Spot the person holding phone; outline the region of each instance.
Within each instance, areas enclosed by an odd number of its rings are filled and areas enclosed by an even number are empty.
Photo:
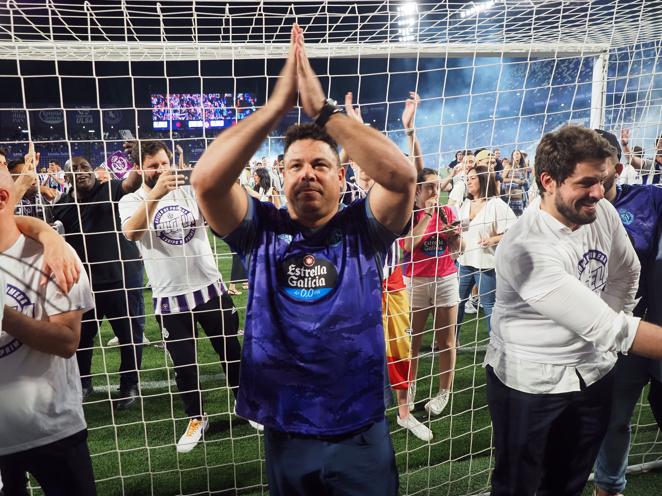
[[[127,239],[135,241],[143,258],[152,290],[154,310],[168,351],[175,366],[176,382],[189,423],[176,448],[179,453],[190,452],[199,442],[208,426],[208,418],[204,411],[197,364],[197,324],[204,329],[225,370],[228,387],[236,398],[238,390],[241,350],[238,338],[238,313],[219,272],[208,237],[205,221],[198,207],[196,195],[183,172],[172,167],[172,153],[162,141],[144,141],[132,148],[132,161],[140,166],[144,186],[137,191],[121,199],[119,206],[122,229]]]
[[[412,342],[411,381],[409,391],[409,409],[413,410],[416,391],[416,379],[418,368],[418,357],[428,317],[433,314],[435,345],[439,353],[439,391],[425,405],[425,410],[434,415],[440,415],[449,401],[453,380],[456,357],[455,343],[457,316],[458,292],[457,269],[454,262],[460,247],[459,228],[451,224],[457,220],[452,208],[438,205],[439,187],[439,177],[436,171],[425,167],[418,174],[413,223],[410,233],[402,241],[405,282],[411,294],[412,321]]]
[[[469,298],[473,287],[477,285],[479,303],[483,310],[490,330],[490,318],[495,301],[496,278],[495,267],[495,251],[505,232],[517,219],[511,208],[499,198],[494,174],[487,166],[477,165],[467,173],[467,188],[468,198],[460,205],[459,216],[463,227],[462,242],[462,250],[459,260],[459,291],[461,300],[458,315],[458,334],[465,314],[464,305]]]

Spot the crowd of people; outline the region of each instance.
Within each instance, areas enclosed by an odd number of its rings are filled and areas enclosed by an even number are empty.
[[[151,95],[151,99],[153,119],[161,121],[178,120],[203,120],[203,115],[205,120],[234,119],[235,115],[240,120],[256,109],[256,100],[254,95],[250,93],[238,93],[235,99],[231,93],[222,94],[218,93],[174,93],[169,95],[155,94]]]
[[[235,401],[235,413],[263,433],[270,494],[279,495],[356,494],[385,496],[398,494],[398,474],[385,411],[392,387],[397,401],[397,424],[425,443],[433,439],[430,418],[443,414],[452,400],[456,355],[465,314],[481,310],[490,335],[484,362],[495,452],[492,495],[581,494],[594,466],[597,495],[615,495],[624,491],[631,416],[643,388],[650,383],[650,406],[662,426],[662,188],[657,187],[662,167],[662,136],[652,161],[629,149],[630,135],[569,126],[543,136],[532,158],[517,148],[504,158],[499,149],[460,150],[444,172],[426,167],[415,127],[415,113],[424,111],[416,93],[410,93],[401,118],[409,143],[408,157],[381,132],[365,125],[348,92],[343,108],[327,98],[306,56],[302,30],[294,24],[288,57],[266,106],[211,141],[190,175],[179,148],[177,167],[169,146],[157,140],[124,143],[133,167],[121,180],[79,156],[43,167],[33,146],[19,159],[0,151],[0,282],[5,290],[0,292],[0,391],[14,400],[0,403],[0,471],[6,495],[23,494],[29,472],[48,494],[96,494],[82,401],[94,392],[91,369],[94,339],[104,318],[110,323],[120,348],[119,387],[112,401],[118,414],[137,403],[145,323],[144,272],[149,280],[155,317],[175,369],[177,388],[189,423],[175,446],[180,454],[195,449],[209,425],[198,377],[196,337],[203,328],[225,372],[225,384]],[[213,256],[208,229],[234,251],[233,272],[248,280],[249,290],[244,335],[240,342],[238,312]],[[313,123],[289,128],[282,153],[271,165],[265,158],[247,167],[270,132],[290,110],[296,98]],[[423,394],[425,418],[417,414],[420,353],[424,335],[430,334],[439,363],[434,392]]]

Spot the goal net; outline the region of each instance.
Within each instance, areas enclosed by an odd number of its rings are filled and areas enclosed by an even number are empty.
[[[298,22],[304,29],[308,53],[328,95],[341,102],[350,90],[366,124],[384,132],[406,152],[411,153],[402,114],[411,91],[420,96],[414,125],[424,164],[446,178],[457,151],[498,150],[502,159],[521,151],[531,167],[539,137],[569,122],[607,130],[619,136],[623,128],[630,130],[630,147],[642,146],[644,157],[653,157],[662,128],[662,0],[544,0],[411,2],[407,1],[196,1],[26,2],[10,0],[0,10],[0,145],[11,159],[25,155],[30,140],[41,154],[41,166],[83,155],[101,175],[119,173],[113,161],[122,156],[122,143],[129,139],[165,141],[174,152],[180,146],[185,163],[193,166],[213,137],[265,104],[287,53],[291,23]],[[84,401],[98,494],[267,494],[262,434],[233,414],[233,402],[217,357],[203,331],[197,337],[199,384],[212,427],[192,453],[178,454],[174,446],[188,423],[175,385],[173,364],[163,347],[148,280],[144,284],[146,344],[139,379],[142,400],[128,411],[116,412],[111,405],[119,384],[119,350],[108,322],[102,318],[94,346],[92,380],[95,392]],[[479,494],[487,491],[493,459],[482,362],[488,337],[486,316],[478,300],[475,314],[464,313],[451,400],[440,416],[429,416],[420,405],[436,393],[439,375],[432,317],[426,322],[420,353],[415,414],[435,435],[425,443],[395,423],[396,403],[388,411],[403,494]],[[635,469],[649,468],[662,459],[662,441],[644,395],[635,411],[629,464]],[[251,163],[272,168],[282,151],[285,129],[308,118],[295,106],[270,135]],[[221,240],[210,237],[216,261],[227,284],[232,278],[232,252]],[[247,292],[239,276],[234,297],[243,327]],[[57,170],[41,170],[46,185]],[[30,482],[34,494],[40,494],[35,481]]]

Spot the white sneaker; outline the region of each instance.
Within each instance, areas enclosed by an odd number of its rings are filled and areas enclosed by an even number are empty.
[[[415,408],[416,385],[414,381],[409,384],[407,396],[408,408],[411,413]]]
[[[424,407],[427,412],[433,415],[440,415],[447,405],[449,401],[450,397],[450,390],[441,390],[436,396],[426,403]]]
[[[464,308],[465,314],[475,314],[477,313],[477,309],[471,299],[469,299],[465,304]]]
[[[114,346],[118,346],[119,344],[119,339],[116,337],[114,337],[108,341],[107,344],[108,347]],[[143,339],[142,344],[147,345],[151,344],[150,340],[145,336],[143,336]]]
[[[185,432],[178,441],[176,449],[177,453],[187,453],[193,450],[202,437],[208,426],[208,420],[205,414],[201,419],[195,418],[190,419],[188,426]]]
[[[252,427],[258,431],[259,432],[263,432],[265,427],[261,424],[249,419],[246,419]],[[239,417],[237,414],[236,411],[236,400],[234,406],[233,411],[234,415]],[[240,418],[244,418],[242,417],[240,417]]]
[[[413,414],[409,414],[405,419],[401,419],[399,415],[397,417],[397,421],[398,425],[408,430],[416,437],[421,440],[425,442],[430,442],[433,438],[433,434],[431,430],[415,418]]]

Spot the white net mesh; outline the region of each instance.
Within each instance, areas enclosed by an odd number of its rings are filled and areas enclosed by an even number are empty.
[[[410,90],[422,97],[415,123],[425,165],[445,174],[457,150],[500,149],[503,158],[520,149],[531,159],[541,135],[569,122],[607,129],[618,135],[623,127],[631,130],[630,146],[641,145],[647,158],[653,155],[662,126],[662,0],[465,2],[227,2],[113,2],[100,5],[50,1],[38,5],[10,0],[0,12],[0,144],[11,158],[24,154],[31,139],[42,154],[42,163],[83,155],[96,167],[122,148],[124,138],[163,139],[172,148],[181,145],[186,162],[195,163],[212,137],[266,102],[287,50],[290,26],[295,20],[304,27],[309,56],[329,95],[339,100],[351,90],[366,122],[387,134],[409,153],[401,115]],[[142,402],[127,412],[114,412],[109,401],[118,386],[119,351],[107,343],[113,336],[107,321],[96,340],[92,373],[96,393],[85,401],[91,448],[99,494],[267,494],[262,438],[250,426],[233,416],[233,398],[228,393],[216,355],[203,333],[198,339],[200,385],[212,425],[203,444],[187,455],[178,454],[173,447],[187,424],[177,393],[172,362],[161,347],[145,347],[140,378]],[[435,434],[431,443],[424,443],[394,422],[395,408],[389,411],[403,494],[470,494],[486,492],[491,464],[491,428],[486,403],[482,362],[488,333],[483,309],[466,317],[461,332],[452,398],[440,417],[414,412]],[[658,461],[662,453],[658,432],[644,398],[633,419],[632,465]],[[417,402],[426,401],[437,392],[438,368],[433,340],[434,319],[425,321],[418,374]],[[282,137],[288,125],[305,119],[297,107],[286,116],[257,155],[271,164],[282,151]],[[232,254],[224,243],[213,239],[214,254],[226,282],[231,279]],[[158,344],[160,338],[148,286],[145,290],[146,337]],[[243,317],[247,290],[238,281],[235,301]]]

